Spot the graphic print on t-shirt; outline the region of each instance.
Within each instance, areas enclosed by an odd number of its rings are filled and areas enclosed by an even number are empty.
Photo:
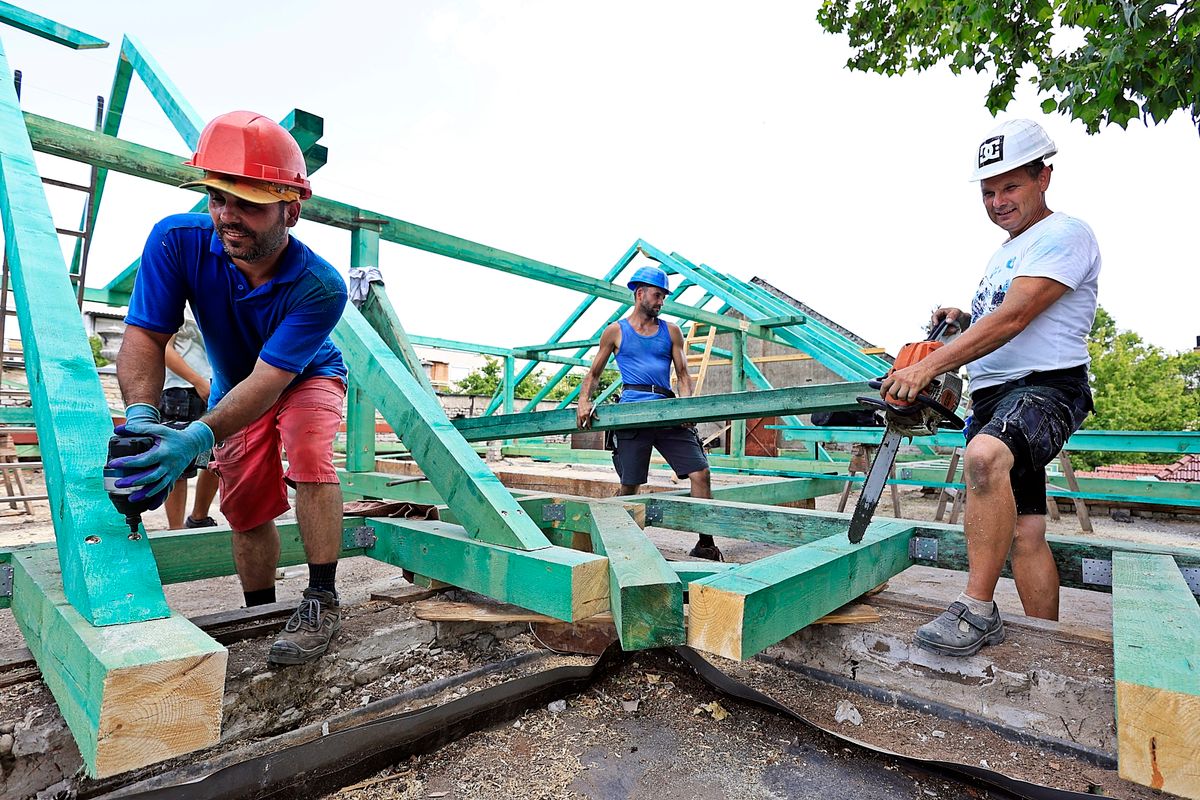
[[[994,311],[1003,303],[1016,267],[1016,258],[1010,258],[1002,266],[998,266],[989,271],[981,281],[972,301],[972,319],[977,320]]]

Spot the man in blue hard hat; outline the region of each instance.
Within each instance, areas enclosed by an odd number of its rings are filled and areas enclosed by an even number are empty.
[[[629,316],[609,325],[602,334],[596,358],[582,382],[577,409],[577,421],[580,428],[587,428],[591,420],[593,395],[608,360],[614,353],[622,381],[621,403],[648,402],[677,396],[670,388],[670,371],[673,363],[678,378],[679,396],[690,396],[694,388],[687,366],[683,337],[679,327],[658,318],[669,291],[667,275],[660,267],[644,265],[635,272],[627,287],[635,293],[633,309]],[[614,432],[612,443],[613,461],[620,480],[619,495],[634,495],[647,480],[652,447],[657,449],[678,476],[690,480],[692,497],[710,499],[711,493],[709,465],[693,423],[668,427],[629,429]],[[721,561],[722,556],[712,537],[703,533],[690,553],[692,557]]]

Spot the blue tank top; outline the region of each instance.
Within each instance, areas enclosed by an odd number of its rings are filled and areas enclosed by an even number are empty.
[[[625,318],[618,321],[622,334],[621,344],[615,358],[623,384],[652,384],[670,389],[670,378],[672,343],[667,324],[662,320],[658,321],[659,328],[656,334],[645,336],[637,332]],[[660,395],[650,392],[624,389],[621,395],[620,403],[665,399]]]

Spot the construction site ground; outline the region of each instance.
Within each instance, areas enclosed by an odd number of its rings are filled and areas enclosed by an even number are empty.
[[[428,753],[402,761],[329,795],[349,798],[498,797],[759,797],[898,798],[1007,796],[865,751],[763,709],[720,695],[667,650],[625,654],[589,690],[564,697],[565,709],[540,707]],[[272,634],[230,642],[222,743],[199,759],[186,757],[97,785],[79,778],[79,755],[46,687],[17,656],[23,643],[9,610],[0,611],[0,797],[96,796],[119,785],[174,770],[208,769],[303,740],[332,719],[363,719],[378,703],[443,679],[447,690],[388,708],[388,713],[444,701],[522,674],[564,663],[592,663],[591,656],[532,656],[518,666],[455,681],[456,677],[542,649],[529,624],[433,623],[416,618],[412,603],[374,599],[408,588],[396,568],[364,558],[345,559],[337,574],[346,620],[334,653],[303,667],[271,672],[263,662]],[[1012,581],[1002,580],[997,600],[1010,626],[1007,643],[984,651],[988,658],[951,674],[905,650],[914,630],[962,591],[963,574],[917,566],[895,577],[880,594],[866,600],[881,616],[875,623],[813,626],[766,652],[783,663],[802,658],[821,668],[846,665],[848,649],[864,643],[893,650],[861,668],[861,681],[874,668],[893,692],[921,694],[908,680],[918,678],[946,696],[947,703],[985,689],[1025,698],[1003,679],[1035,669],[1085,687],[1063,690],[1075,704],[1112,679],[1110,596],[1099,592],[1064,589],[1060,626],[1024,618]],[[878,700],[766,661],[733,662],[712,658],[721,670],[783,703],[820,726],[897,753],[989,767],[1014,778],[1080,791],[1135,798],[1161,795],[1117,779],[1115,772],[1036,744],[1019,744],[971,721],[958,721]],[[1128,523],[1093,514],[1096,536],[1177,545],[1200,541],[1200,521],[1193,517],[1135,516]],[[235,576],[165,587],[171,607],[192,618],[238,609],[243,601]],[[602,467],[552,465],[513,459],[495,462],[494,470],[526,474],[530,481],[574,481],[597,497],[616,476]],[[31,516],[0,509],[0,547],[49,541],[54,537],[46,502]],[[1063,719],[1061,739],[1104,740],[1103,692],[1091,719]],[[684,559],[695,538],[685,533],[648,527],[648,533],[668,559]],[[717,539],[728,561],[744,562],[778,551],[779,547],[732,539]],[[900,494],[903,517],[932,520],[937,500],[908,487]],[[306,584],[306,568],[282,569],[277,591],[281,605],[295,602]],[[1077,518],[1068,512],[1049,526],[1054,533],[1079,534]],[[685,488],[668,473],[654,472],[651,485]],[[166,526],[162,509],[147,515],[148,529]],[[862,722],[834,720],[849,703]],[[41,492],[40,473],[28,473],[29,493]],[[817,508],[833,510],[837,496],[818,498]],[[748,479],[714,475],[715,486]],[[878,516],[892,514],[886,494]],[[454,600],[482,600],[455,592]]]

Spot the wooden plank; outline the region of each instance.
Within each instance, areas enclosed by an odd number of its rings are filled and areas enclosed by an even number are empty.
[[[77,50],[107,48],[109,43],[99,38],[57,22],[48,18],[5,2],[0,2],[0,22],[58,44]]]
[[[625,651],[682,645],[685,641],[683,609],[683,585],[657,549],[625,508],[614,503],[590,503],[588,521],[592,551],[609,559],[610,607],[622,647]]]
[[[695,649],[743,661],[797,631],[912,565],[907,546],[913,530],[908,524],[876,522],[868,530],[861,544],[853,545],[844,536],[832,536],[689,584],[688,644]]]
[[[414,349],[412,342],[399,320],[383,285],[373,282],[368,289],[368,295],[361,308],[362,314],[391,350],[427,393],[436,397],[436,392],[424,370],[420,358]],[[374,235],[376,257],[374,266],[378,264],[378,233],[370,232]]]
[[[839,533],[845,535],[848,525],[849,515],[828,515],[803,509],[774,507],[745,503],[674,496],[649,496],[628,499],[645,503],[651,526],[793,547],[822,539]]]
[[[727,502],[736,502],[766,505],[780,505],[838,493],[842,482],[819,478],[801,478],[799,479],[785,479],[735,485],[714,487],[712,491],[712,499]]]
[[[227,525],[207,528],[157,531],[148,533],[148,537],[162,583],[170,584],[236,574],[233,555],[231,530]],[[277,524],[280,541],[280,558],[277,566],[282,567],[306,563],[306,557],[298,524],[294,522],[281,522]],[[343,520],[344,531],[364,525],[363,517],[348,517]],[[367,552],[362,548],[344,547],[339,554],[341,558],[363,555]]]
[[[490,543],[525,549],[549,547],[550,543],[464,439],[456,433],[439,402],[424,389],[354,307],[348,305],[332,337],[341,350],[349,371],[394,430],[401,435],[422,470],[471,536]]]
[[[117,626],[95,627],[78,614],[63,594],[61,576],[53,550],[44,549],[19,553],[14,560],[14,617],[78,745],[89,776],[106,777],[216,744],[219,740],[227,652],[223,648],[178,613],[162,619]]]
[[[474,539],[460,526],[444,522],[370,518],[367,523],[376,528],[377,544],[366,553],[377,559],[444,582],[565,621],[576,621],[609,609],[608,558],[565,548],[549,546],[538,550],[526,551],[499,546]]]
[[[439,600],[424,600],[414,604],[414,616],[427,621],[454,622],[484,622],[501,624],[505,623],[536,622],[560,622],[553,617],[531,611],[509,604],[488,604]],[[608,624],[613,622],[613,615],[608,612],[602,612],[580,621],[585,623]]]
[[[833,384],[811,384],[798,387],[662,400],[652,402],[597,405],[595,419],[590,427],[596,430],[616,430],[652,426],[666,426],[690,422],[701,422],[858,408],[857,396],[870,391],[865,383],[837,383]],[[551,411],[457,419],[453,424],[468,441],[473,441],[564,434],[578,430],[574,408]]]
[[[1171,556],[1119,552],[1113,554],[1113,628],[1119,775],[1123,778],[1183,797],[1200,798],[1200,608]]]
[[[405,501],[430,505],[442,505],[446,502],[441,495],[428,480],[411,480],[402,475],[377,472],[351,472],[347,470],[337,469],[344,490],[359,496],[382,499]]]
[[[7,60],[0,48],[0,205],[5,245],[20,326],[41,453],[66,594],[79,613],[95,625],[106,625],[164,617],[169,614],[145,536],[133,540],[104,492],[102,471],[112,423],[75,297],[13,86]]]

